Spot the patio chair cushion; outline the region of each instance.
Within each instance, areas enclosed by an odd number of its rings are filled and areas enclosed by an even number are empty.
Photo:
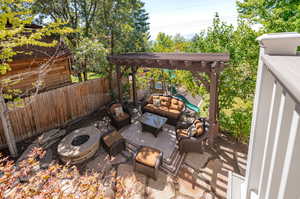
[[[169,97],[164,96],[160,96],[161,107],[162,106],[169,107],[171,102],[171,98]]]
[[[182,111],[183,107],[184,107],[184,103],[181,101],[177,99],[172,98],[171,101],[170,107],[168,108],[175,110]]]
[[[142,147],[137,153],[135,160],[138,162],[143,164],[147,166],[154,167],[155,167],[156,163],[160,156],[161,152],[157,149],[152,148],[148,147]]]
[[[130,117],[127,113],[123,112],[123,114],[116,117],[114,118],[118,121],[122,121]]]
[[[194,123],[195,129],[196,127],[196,132],[194,136],[194,137],[198,137],[202,135],[204,133],[204,129],[203,122],[199,121],[201,120],[196,120]]]
[[[160,96],[157,96],[153,95],[155,96],[150,96],[148,100],[149,103],[153,104],[153,100],[155,99],[159,99],[160,101]]]
[[[122,107],[122,105],[118,103],[111,105],[110,110],[111,113],[115,115],[115,112],[116,108]]]
[[[162,114],[160,115],[167,115],[169,111],[169,108],[165,106],[161,106],[158,108],[158,112]]]
[[[179,110],[173,109],[169,109],[167,115],[168,116],[174,118],[178,118],[180,116],[181,112]]]
[[[121,139],[123,139],[123,138],[119,132],[115,131],[112,131],[114,132],[108,134],[103,137],[103,142],[109,147],[113,145],[115,143]]]
[[[148,104],[144,107],[144,109],[149,111],[152,112],[156,112],[154,111],[158,108],[154,105],[152,104]]]
[[[187,129],[177,129],[177,131],[176,132],[179,137],[189,137],[189,134]]]

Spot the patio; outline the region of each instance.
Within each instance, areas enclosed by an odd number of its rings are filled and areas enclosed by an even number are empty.
[[[203,153],[187,153],[179,165],[176,175],[166,169],[162,166],[159,171],[158,179],[156,181],[149,177],[139,172],[134,171],[132,163],[132,155],[128,149],[111,158],[109,156],[101,146],[96,154],[89,160],[79,166],[82,172],[89,171],[103,172],[103,176],[109,177],[107,196],[111,196],[115,197],[114,192],[118,186],[123,186],[127,192],[128,198],[199,198],[226,198],[226,192],[228,180],[228,172],[233,172],[245,175],[247,155],[247,146],[242,144],[238,143],[229,136],[225,134],[221,134],[216,140],[213,146],[204,148]],[[126,134],[130,130],[140,127],[134,123],[120,130],[125,138]],[[146,138],[155,137],[149,133],[142,133]],[[117,179],[122,181],[122,185],[116,184]],[[83,124],[88,126],[96,123],[94,122],[87,124]],[[159,147],[162,146],[158,143],[153,143]],[[164,131],[169,129],[168,124]]]
[[[246,160],[246,147],[238,144],[219,132],[218,113],[218,90],[219,74],[224,68],[229,59],[229,54],[206,53],[192,54],[162,54],[141,53],[137,54],[116,55],[108,58],[111,63],[116,65],[117,79],[121,79],[124,73],[130,68],[132,77],[133,103],[131,108],[123,103],[122,88],[120,81],[117,82],[118,92],[118,102],[112,103],[105,108],[111,122],[106,119],[95,125],[101,134],[101,143],[99,149],[91,160],[83,162],[81,166],[82,171],[93,171],[102,172],[103,176],[108,182],[107,196],[111,198],[118,197],[119,192],[114,192],[121,188],[126,191],[126,198],[226,198],[226,191],[228,171],[234,171],[244,176]],[[135,74],[139,66],[147,67],[194,71],[195,75],[210,94],[209,117],[200,119],[195,114],[191,121],[185,120],[189,116],[184,103],[176,97],[163,95],[153,95],[145,101],[137,101]],[[196,134],[182,137],[178,128],[182,128],[187,129],[194,126]],[[210,79],[206,80],[200,73],[206,73]],[[147,150],[152,152],[141,152],[142,146]],[[152,156],[156,153],[160,153],[160,156]],[[122,72],[121,66],[126,66]],[[108,131],[104,130],[107,125]],[[141,158],[137,159],[140,153]],[[103,125],[103,121],[108,124]],[[186,130],[190,134],[191,130]]]
[[[213,145],[204,147],[203,153],[187,153],[179,156],[179,160],[174,161],[174,153],[178,152],[178,147],[169,147],[176,146],[176,138],[174,138],[174,127],[170,125],[165,125],[162,131],[156,139],[151,133],[141,132],[141,126],[136,117],[133,117],[133,121],[131,125],[126,126],[119,130],[122,136],[126,139],[127,145],[126,150],[114,156],[110,156],[101,145],[94,156],[90,159],[82,163],[77,165],[82,173],[95,171],[100,173],[105,182],[107,187],[106,194],[107,198],[118,198],[120,186],[126,192],[127,198],[180,198],[195,199],[202,198],[206,199],[215,198],[226,198],[228,178],[228,172],[234,172],[244,176],[245,175],[247,155],[247,146],[239,143],[234,140],[228,135],[221,133],[216,139]],[[165,153],[165,158],[163,163],[159,169],[158,178],[155,180],[141,173],[134,170],[132,158],[133,152],[136,148],[135,145],[142,143],[159,148]],[[101,136],[105,131],[102,124],[103,115],[100,113],[81,120],[69,126],[66,130],[69,132],[82,128],[94,126],[101,130]],[[56,151],[57,145],[52,145],[51,150]],[[58,159],[53,152],[53,159]],[[114,128],[109,126],[110,131]],[[165,142],[164,138],[170,140]],[[140,134],[140,138],[135,136]],[[169,167],[170,165],[175,167]]]
[[[130,54],[108,58],[111,62],[117,65],[117,79],[120,79],[128,67],[121,71],[120,65],[136,65],[131,67],[133,80],[132,84],[133,94],[133,103],[123,103],[121,84],[117,81],[118,87],[119,101],[105,106],[100,115],[94,116],[88,120],[84,118],[66,128],[67,134],[62,140],[56,136],[56,132],[50,132],[42,139],[55,139],[55,144],[48,145],[46,156],[53,160],[61,160],[65,163],[76,164],[82,173],[95,171],[100,174],[105,186],[105,197],[110,198],[117,198],[121,195],[129,198],[226,198],[228,178],[228,172],[234,172],[245,176],[247,147],[234,141],[227,135],[220,132],[218,118],[218,90],[219,74],[225,67],[225,62],[229,61],[229,54],[220,54],[208,53],[204,54]],[[136,94],[136,85],[134,75],[137,69],[137,65],[147,67],[156,67],[177,70],[193,70],[199,72],[194,74],[210,94],[210,100],[208,118],[199,118],[195,112],[187,111],[184,102],[175,96],[157,95],[152,95],[144,101],[137,101]],[[210,79],[206,81],[199,73],[207,73]],[[45,167],[52,161],[41,160]],[[140,147],[144,147],[148,152],[142,151]],[[160,152],[160,156],[152,155]],[[180,134],[185,131],[189,134]],[[158,99],[159,105],[155,104]],[[137,159],[140,152],[141,157]],[[121,190],[127,193],[120,193]]]

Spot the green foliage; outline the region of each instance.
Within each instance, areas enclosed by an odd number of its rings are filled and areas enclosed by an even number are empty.
[[[283,32],[300,31],[300,4],[299,0],[247,0],[243,1],[237,1],[238,8],[239,14],[240,12],[242,18],[249,19],[251,22],[261,24],[266,32]]]
[[[76,71],[87,72],[93,72],[101,74],[102,72],[103,66],[107,65],[107,58],[106,60],[107,53],[107,49],[105,49],[102,43],[101,43],[96,39],[83,38],[78,44],[78,47],[73,50],[74,61],[75,61],[73,66]]]
[[[75,63],[73,68],[75,72],[77,72],[81,80],[82,72],[85,80],[87,77],[87,72],[94,72],[107,75],[110,80],[112,79],[112,73],[114,70],[114,66],[103,62],[107,54],[111,55],[112,54],[130,52],[138,52],[147,50],[147,41],[149,37],[149,32],[148,15],[144,8],[144,3],[140,0],[79,0],[73,1],[51,0],[37,0],[35,4],[35,12],[40,14],[39,21],[43,22],[45,19],[52,20],[62,19],[69,26],[79,31],[73,34],[68,35],[68,44],[70,48],[76,55]],[[92,52],[92,46],[89,47],[84,41],[89,41],[97,40],[98,46],[101,48],[105,48],[105,53],[101,50],[99,56]],[[88,60],[95,63],[88,65],[85,58],[90,51],[94,55],[94,62],[91,55]],[[86,50],[87,55],[80,55],[80,51],[87,47],[91,50]],[[93,46],[97,49],[100,50],[97,46]],[[99,63],[99,58],[102,61]],[[78,58],[80,56],[83,58]]]
[[[252,103],[254,95],[256,80],[257,65],[259,50],[259,45],[255,40],[260,33],[255,31],[245,21],[240,21],[238,27],[234,28],[232,25],[228,25],[222,22],[217,15],[213,20],[213,25],[205,31],[201,32],[189,41],[179,36],[173,37],[160,33],[154,43],[152,48],[154,52],[215,52],[226,52],[230,53],[230,60],[229,67],[222,72],[220,78],[219,105],[220,103],[220,121],[222,129],[231,133],[236,137],[241,140],[247,141],[249,135],[251,122],[252,110]],[[209,95],[204,86],[201,86],[201,82],[194,78],[191,72],[185,71],[176,71],[176,78],[172,80],[171,84],[183,86],[194,95],[200,95],[204,98],[204,102],[201,108],[203,116],[207,116],[209,100]],[[204,74],[203,77],[208,80],[210,79]],[[165,77],[167,80],[171,77]]]
[[[0,57],[0,74],[3,74],[10,70],[9,63],[12,59],[13,56],[20,52],[15,51],[14,48],[25,45],[34,45],[47,47],[51,47],[56,45],[58,41],[55,41],[48,43],[39,40],[44,36],[48,36],[52,34],[67,34],[73,31],[69,28],[60,28],[64,24],[60,21],[53,23],[51,23],[44,27],[40,29],[36,29],[33,31],[32,29],[26,28],[26,25],[31,25],[33,20],[34,16],[29,8],[32,4],[33,0],[0,0],[0,46],[1,50]]]

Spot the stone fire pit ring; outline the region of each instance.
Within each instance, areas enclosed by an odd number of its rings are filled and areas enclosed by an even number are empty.
[[[72,132],[63,138],[59,144],[57,150],[61,160],[66,163],[66,162],[70,162],[72,164],[77,164],[81,163],[90,158],[95,154],[99,147],[101,133],[96,127],[92,126],[84,128],[78,129]]]

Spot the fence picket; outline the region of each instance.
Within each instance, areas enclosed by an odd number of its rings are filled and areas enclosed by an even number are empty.
[[[9,113],[14,132],[17,141],[19,141],[38,134],[49,129],[61,126],[67,122],[91,113],[107,103],[112,99],[107,95],[109,92],[109,80],[100,78],[80,83],[71,85],[42,93],[37,95],[31,103],[29,98],[24,99],[25,106],[24,107],[12,110]],[[2,126],[0,121],[0,146],[6,143]]]

